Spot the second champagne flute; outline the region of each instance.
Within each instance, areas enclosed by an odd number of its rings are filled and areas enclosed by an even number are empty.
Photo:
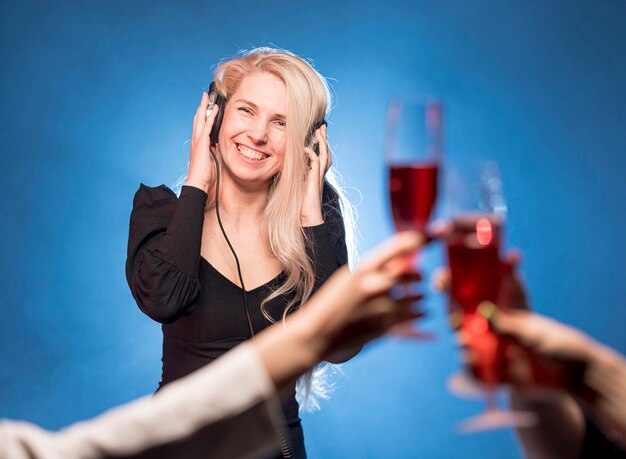
[[[504,242],[503,227],[506,208],[502,191],[502,185],[497,165],[491,162],[479,163],[478,181],[468,187],[460,187],[461,196],[455,196],[460,200],[467,200],[463,210],[452,217],[445,238],[449,262],[451,286],[450,315],[451,324],[462,336],[463,345],[471,351],[472,361],[469,365],[472,369],[473,377],[466,371],[451,378],[450,389],[458,395],[482,393],[485,398],[486,408],[482,413],[462,422],[459,426],[460,432],[469,433],[504,427],[520,427],[533,425],[537,420],[533,413],[516,411],[500,408],[497,402],[497,394],[502,388],[514,359],[519,363],[528,359],[508,339],[495,333],[491,328],[489,320],[498,308],[506,308],[499,299],[502,281],[508,269],[502,258],[502,246]]]

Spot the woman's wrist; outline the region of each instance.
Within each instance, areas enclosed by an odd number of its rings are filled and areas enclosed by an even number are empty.
[[[287,320],[287,324],[276,324],[260,334],[253,340],[271,379],[278,390],[289,384],[321,360],[319,340],[311,331],[311,327],[307,326],[306,321],[296,320],[300,317],[294,317]]]
[[[185,181],[184,186],[189,186],[200,189],[201,190],[208,194],[209,189],[210,185],[207,181],[198,179],[194,177],[188,176],[186,180]]]

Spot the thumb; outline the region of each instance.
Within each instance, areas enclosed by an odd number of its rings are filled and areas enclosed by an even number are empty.
[[[413,253],[423,244],[423,240],[419,233],[410,231],[406,231],[398,234],[388,239],[366,255],[357,269],[365,271],[382,269],[387,264],[400,256],[405,256]]]

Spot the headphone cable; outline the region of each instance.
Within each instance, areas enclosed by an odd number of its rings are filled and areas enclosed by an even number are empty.
[[[241,271],[240,263],[237,255],[227,235],[222,223],[220,215],[218,198],[219,194],[220,172],[220,165],[213,148],[209,148],[213,160],[216,166],[216,176],[215,199],[215,205],[217,218],[220,229],[227,243],[229,248],[233,255],[235,260],[242,291],[244,306],[251,338],[255,336],[254,330],[252,324],[247,299],[247,295]]]

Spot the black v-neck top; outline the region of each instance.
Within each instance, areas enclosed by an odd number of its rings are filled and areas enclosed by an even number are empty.
[[[250,337],[241,288],[229,280],[200,255],[202,231],[207,194],[201,190],[193,187],[183,187],[179,198],[166,186],[151,188],[142,184],[135,195],[131,214],[126,275],[132,294],[141,310],[154,320],[162,323],[163,339],[162,377],[159,387],[182,377],[207,364]],[[334,190],[327,185],[324,190],[323,206],[324,224],[304,229],[313,243],[306,250],[314,263],[316,275],[316,289],[337,269],[348,261],[344,226]],[[260,310],[260,303],[286,279],[282,272],[275,278],[247,292],[248,309],[253,328],[256,334],[271,324]],[[301,429],[294,386],[283,398],[283,408],[290,429]],[[280,320],[290,298],[283,296],[266,303],[266,310],[276,321]],[[305,451],[301,433],[300,440],[291,438],[292,449]],[[293,444],[301,440],[303,445]]]

